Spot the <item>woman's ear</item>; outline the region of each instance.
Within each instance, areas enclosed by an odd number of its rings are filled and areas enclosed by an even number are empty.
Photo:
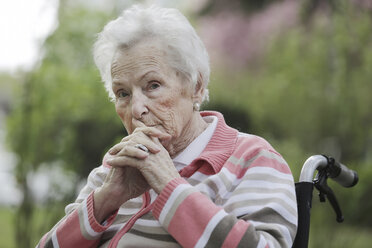
[[[201,103],[203,99],[204,92],[205,90],[203,86],[203,82],[200,72],[198,76],[197,82],[194,88],[193,99],[194,102],[199,102],[201,105]]]

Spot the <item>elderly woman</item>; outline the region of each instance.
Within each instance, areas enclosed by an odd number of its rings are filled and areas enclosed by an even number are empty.
[[[217,112],[199,112],[200,104],[208,98],[209,64],[205,47],[185,17],[178,10],[155,7],[144,8],[136,6],[125,10],[119,18],[108,23],[100,34],[95,45],[94,56],[109,95],[115,103],[115,109],[129,135],[112,147],[104,157],[102,165],[91,172],[86,186],[82,189],[75,202],[66,207],[66,216],[40,240],[38,247],[266,247],[290,247],[296,234],[297,212],[293,178],[286,162],[263,138],[242,133],[226,125],[222,115]]]

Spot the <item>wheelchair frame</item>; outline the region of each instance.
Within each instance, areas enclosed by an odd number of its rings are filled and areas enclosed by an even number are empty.
[[[319,192],[320,201],[324,202],[326,198],[328,199],[336,213],[337,219],[336,217],[337,222],[342,222],[344,219],[340,207],[332,190],[327,184],[327,179],[330,178],[334,180],[344,187],[351,187],[357,184],[358,180],[358,176],[356,172],[347,168],[346,166],[336,161],[331,157],[323,155],[315,155],[308,158],[305,162],[302,168],[299,180],[299,182],[295,183],[297,200],[298,216],[298,228],[294,243],[292,248],[307,248],[308,246],[310,226],[310,214],[312,202],[312,194],[315,187]],[[315,171],[319,171],[318,172],[314,180],[314,175]]]

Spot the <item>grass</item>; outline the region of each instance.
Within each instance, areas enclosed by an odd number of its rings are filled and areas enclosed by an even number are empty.
[[[15,246],[14,237],[14,220],[15,210],[11,208],[1,207],[0,208],[0,218],[1,222],[0,229],[0,240],[1,240],[0,244],[0,248],[13,248],[17,246]]]

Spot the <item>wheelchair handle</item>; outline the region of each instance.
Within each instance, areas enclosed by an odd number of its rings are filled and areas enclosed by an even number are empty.
[[[333,166],[329,166],[329,177],[341,185],[345,187],[351,187],[357,184],[358,180],[358,174],[354,171],[348,168],[344,165],[336,161],[334,161]]]
[[[332,158],[324,155],[313,155],[306,160],[302,168],[299,181],[302,182],[312,182],[314,177],[315,170],[321,170],[326,169],[328,176],[344,187],[351,187],[357,184],[358,180],[358,176],[356,172],[348,168],[344,165],[336,161]]]

